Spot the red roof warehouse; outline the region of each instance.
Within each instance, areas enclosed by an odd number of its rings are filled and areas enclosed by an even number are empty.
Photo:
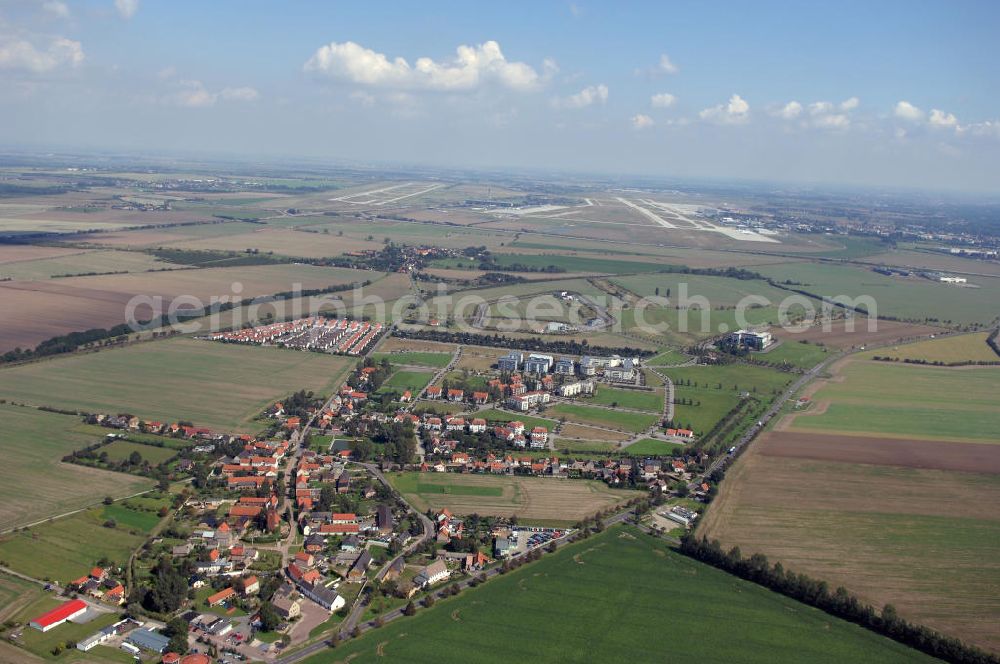
[[[45,632],[61,624],[66,621],[81,615],[87,610],[87,605],[83,600],[75,599],[66,602],[54,609],[36,618],[30,622],[31,627],[39,630]]]

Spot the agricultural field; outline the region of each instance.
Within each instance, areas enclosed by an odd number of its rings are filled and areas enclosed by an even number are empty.
[[[917,276],[903,277],[887,276],[860,267],[808,263],[797,263],[781,266],[761,266],[757,271],[778,281],[790,280],[798,283],[793,287],[816,295],[829,297],[844,296],[852,297],[869,296],[877,303],[878,315],[918,321],[950,321],[957,324],[972,323],[989,323],[1000,309],[1000,278],[981,276],[969,278],[970,286],[944,284]]]
[[[778,324],[780,319],[777,306],[762,306],[749,308],[741,312],[732,307],[713,309],[695,306],[689,308],[667,307],[650,304],[626,309],[621,312],[621,328],[631,335],[638,335],[655,343],[685,346],[731,331],[746,327],[764,327]]]
[[[994,651],[1000,651],[1000,638],[994,628],[1000,618],[1000,603],[994,590],[1000,579],[1000,518],[994,508],[1000,498],[1000,445],[996,445],[1000,419],[996,403],[1000,372],[991,367],[946,368],[878,362],[853,356],[831,366],[831,377],[808,386],[802,395],[811,400],[807,409],[787,414],[733,465],[697,533],[719,539],[727,547],[738,544],[745,553],[762,552],[794,569],[845,587],[877,606],[892,602],[903,616]]]
[[[148,479],[60,462],[64,455],[102,440],[107,430],[81,423],[80,417],[47,412],[0,403],[0,436],[7,459],[0,467],[0,497],[5,507],[0,520],[0,532],[98,502],[106,496],[121,497],[150,488],[154,483]]]
[[[858,357],[868,359],[875,356],[887,357],[900,361],[908,360],[918,362],[949,364],[987,362],[1000,362],[1000,357],[987,343],[989,331],[920,341],[914,343],[871,351]]]
[[[649,391],[614,388],[603,385],[598,385],[594,395],[583,399],[583,402],[588,402],[608,406],[647,411],[658,413],[663,412],[664,402],[664,395],[662,390]]]
[[[824,329],[822,325],[784,329],[779,327],[771,328],[774,338],[797,342],[803,341],[836,349],[845,349],[922,339],[943,332],[943,328],[926,325],[906,323],[896,321],[868,319],[856,316],[852,321],[839,320],[831,321],[828,329]]]
[[[910,441],[868,438],[841,449],[833,435],[816,441],[790,432],[782,437],[759,439],[730,470],[696,534],[720,540],[725,548],[738,545],[745,555],[760,552],[792,569],[844,587],[876,606],[892,602],[902,616],[997,652],[1000,648],[1000,636],[994,628],[1000,619],[1000,598],[995,591],[1000,579],[1000,521],[995,507],[1000,499],[1000,452],[993,445],[921,442],[926,450],[912,449]]]
[[[590,441],[596,441],[619,442],[627,440],[631,438],[631,434],[566,422],[560,426],[560,436],[567,438],[575,438]]]
[[[1000,372],[993,367],[945,368],[858,360],[852,358],[838,363],[834,370],[838,379],[822,382],[810,390],[813,408],[795,416],[786,426],[795,431],[903,438],[915,438],[990,443],[1000,443],[996,435],[1000,428],[1000,411],[997,407],[997,394],[1000,387]]]
[[[172,339],[139,344],[124,348],[51,359],[0,370],[0,397],[36,404],[108,413],[131,412],[143,418],[170,422],[182,419],[219,431],[252,431],[256,429],[252,421],[269,404],[294,391],[305,389],[328,394],[335,390],[357,360],[349,357],[183,339]]]
[[[105,527],[104,505],[0,537],[0,563],[18,572],[40,579],[50,579],[62,583],[66,583],[83,575],[102,557],[114,562],[116,566],[124,564],[133,550],[141,544],[144,538],[140,528],[136,529],[124,524],[111,528]]]
[[[224,268],[178,269],[166,271],[27,281],[0,282],[0,306],[9,313],[0,332],[0,351],[33,346],[46,339],[71,332],[95,328],[107,328],[125,322],[129,303],[137,296],[144,296],[134,311],[139,320],[153,318],[150,302],[162,297],[162,313],[166,313],[174,297],[187,296],[182,310],[197,302],[207,307],[213,297],[243,299],[289,291],[298,283],[302,289],[317,289],[378,278],[383,273],[306,265],[281,264]],[[232,319],[236,312],[230,311],[220,315],[219,319]]]
[[[419,511],[448,509],[457,514],[477,513],[481,515],[504,516],[516,515],[521,521],[567,526],[585,517],[636,497],[637,492],[610,488],[602,482],[586,480],[562,480],[531,477],[443,473],[420,473],[408,472],[387,474],[391,482]]]
[[[637,433],[647,430],[661,420],[660,415],[646,414],[573,404],[562,403],[546,409],[545,414],[550,417],[564,418],[569,422],[600,427],[606,427],[628,432]]]
[[[113,272],[146,272],[152,270],[174,269],[180,267],[160,260],[153,256],[145,253],[121,251],[79,251],[68,255],[10,263],[0,264],[0,279],[27,280],[40,280],[70,275],[94,274]]]
[[[234,251],[241,252],[251,248],[263,254],[270,253],[291,257],[320,258],[339,256],[349,252],[380,249],[382,243],[360,239],[341,237],[329,233],[313,232],[284,228],[260,227],[255,224],[258,229],[242,233],[203,238],[185,239],[166,244],[166,247],[191,250]]]
[[[595,440],[577,440],[566,438],[558,438],[553,441],[553,448],[561,454],[611,453],[619,449],[618,443]]]
[[[372,359],[377,362],[384,360],[388,360],[392,363],[398,365],[410,365],[423,366],[437,368],[443,368],[452,360],[452,353],[420,352],[396,352],[394,353],[382,352],[372,354]]]
[[[457,663],[469,660],[468,647],[441,648],[442,643],[467,644],[470,630],[475,630],[476,661],[488,664],[515,661],[619,661],[625,652],[633,662],[704,660],[706,643],[711,642],[712,661],[740,661],[748,664],[794,662],[835,663],[861,661],[881,664],[934,661],[887,639],[675,553],[663,543],[636,530],[619,526],[563,549],[532,564],[420,612],[305,660],[309,664],[392,661]],[[664,616],[670,617],[670,637],[664,640]]]

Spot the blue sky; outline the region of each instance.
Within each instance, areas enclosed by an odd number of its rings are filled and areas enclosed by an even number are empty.
[[[1000,186],[1000,2],[921,2],[391,3],[0,0],[0,143],[9,146],[58,146],[153,153],[164,150],[477,167],[506,167],[697,178],[746,179],[989,190]]]

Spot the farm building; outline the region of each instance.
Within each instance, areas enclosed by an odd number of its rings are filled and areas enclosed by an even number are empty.
[[[62,624],[67,621],[82,616],[87,610],[87,605],[83,600],[76,599],[68,601],[53,609],[30,621],[30,626],[42,632],[46,632]]]

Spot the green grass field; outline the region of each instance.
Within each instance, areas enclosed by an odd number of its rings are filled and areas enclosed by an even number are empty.
[[[583,400],[585,401],[607,406],[615,405],[619,407],[661,413],[664,405],[664,396],[662,391],[649,392],[637,390],[621,389],[599,385],[593,396]]]
[[[976,333],[926,340],[891,348],[881,348],[858,356],[866,359],[876,356],[893,358],[899,360],[913,360],[931,363],[938,362],[945,364],[967,362],[1000,362],[1000,357],[986,344],[988,332]]]
[[[736,364],[724,365],[694,366],[664,370],[675,385],[675,397],[679,399],[690,399],[694,405],[675,404],[674,422],[679,426],[689,427],[697,433],[706,433],[740,401],[740,393],[746,391],[763,400],[770,400],[774,390],[780,390],[791,382],[792,376],[772,369]]]
[[[565,417],[568,421],[588,425],[601,426],[636,433],[643,431],[657,423],[661,418],[657,415],[648,415],[632,412],[621,411],[570,404],[560,404],[545,410],[548,416],[560,418]]]
[[[757,360],[777,364],[785,363],[803,369],[811,368],[828,357],[830,352],[827,348],[812,343],[808,344],[792,340],[785,340],[780,345],[762,353],[751,353],[752,357]]]
[[[113,529],[103,527],[105,506],[102,506],[33,527],[26,532],[22,531],[0,537],[0,561],[14,570],[41,579],[51,579],[64,583],[79,577],[88,571],[99,558],[106,557],[119,565],[125,563],[133,549],[142,542],[144,536],[132,534],[124,523]]]
[[[505,424],[512,421],[520,421],[529,429],[538,426],[542,426],[547,428],[551,431],[557,422],[551,419],[540,418],[513,412],[503,411],[496,409],[485,409],[487,410],[478,411],[475,416],[486,419],[489,423],[501,423]]]
[[[40,280],[58,276],[98,273],[123,272],[143,272],[151,270],[177,267],[144,253],[123,251],[88,251],[59,257],[24,261],[0,266],[0,278],[9,277],[16,280]]]
[[[619,449],[616,443],[600,441],[583,441],[562,438],[554,440],[553,448],[561,453],[577,454],[594,453],[608,453]]]
[[[138,452],[144,460],[152,465],[157,465],[177,455],[176,450],[146,445],[124,440],[116,440],[98,450],[106,453],[111,461],[120,461],[126,459],[134,452]]]
[[[821,414],[798,416],[793,427],[800,430],[875,434],[893,436],[999,443],[997,433],[1000,429],[1000,410],[997,406],[997,395],[1000,390],[1000,372],[993,368],[950,369],[855,360],[847,363],[841,370],[844,380],[827,382],[813,396],[814,401],[830,401],[826,411]]]
[[[313,353],[183,339],[172,339],[95,353],[54,359],[0,370],[0,397],[36,404],[108,413],[130,412],[144,419],[167,421],[185,420],[220,431],[252,431],[251,420],[270,404],[293,391],[307,389],[329,394],[357,361],[351,358]]]
[[[668,298],[672,304],[684,304],[684,298],[704,298],[711,308],[727,305],[735,305],[748,296],[763,297],[775,305],[787,296],[787,292],[772,286],[762,280],[742,280],[733,278],[684,274],[647,274],[613,278],[612,282],[643,297],[658,297]]]
[[[772,325],[779,322],[778,310],[776,306],[767,306],[751,308],[741,312],[731,308],[721,309],[711,309],[695,307],[680,310],[673,306],[665,307],[651,305],[622,310],[621,320],[623,328],[632,333],[664,343],[678,345],[688,345],[693,342],[715,336],[721,333],[748,326]]]
[[[634,456],[645,456],[670,455],[679,453],[684,449],[685,445],[681,443],[677,443],[666,441],[646,438],[639,440],[623,449],[624,453]]]
[[[566,527],[599,511],[611,508],[641,494],[635,491],[611,488],[605,483],[594,480],[555,480],[548,478],[489,474],[394,472],[385,474],[393,487],[420,511],[447,509],[458,515],[476,514],[508,517],[515,515],[524,522],[538,523]]]
[[[103,520],[111,519],[115,521],[119,528],[141,531],[148,534],[159,522],[160,518],[155,511],[147,511],[136,509],[120,503],[102,507],[101,516]]]
[[[793,662],[928,662],[932,659],[861,628],[674,553],[661,542],[630,528],[617,527],[569,546],[530,565],[425,610],[306,660],[309,664],[331,664],[335,662],[467,662],[555,661],[564,662],[621,661],[625,656],[631,662],[698,661],[758,663]]]
[[[985,323],[995,318],[1000,308],[1000,278],[978,276],[969,278],[969,282],[980,287],[972,288],[940,283],[915,276],[907,278],[885,276],[868,269],[851,266],[809,263],[791,263],[782,265],[758,267],[754,270],[780,281],[789,280],[797,282],[796,289],[827,297],[842,296],[856,297],[864,295],[871,296],[877,304],[878,314],[922,321],[927,318],[963,323],[978,322]]]
[[[84,424],[79,417],[47,412],[0,403],[0,439],[7,457],[5,463],[0,465],[0,499],[5,507],[0,518],[0,530],[18,526],[98,502],[106,496],[120,497],[150,488],[154,483],[147,479],[64,463],[59,460],[68,453],[100,441],[108,430]]]
[[[412,351],[414,352],[384,353],[376,353],[371,356],[377,362],[381,362],[384,358],[395,364],[412,365],[442,368],[448,365],[452,358],[452,353],[424,352]]]
[[[655,367],[666,366],[685,363],[692,358],[679,350],[673,349],[669,349],[652,357],[645,361],[645,365]]]
[[[392,374],[389,379],[383,382],[379,390],[380,392],[391,391],[395,391],[402,392],[406,390],[410,390],[414,396],[426,387],[435,374],[428,372],[404,370],[400,370]]]

